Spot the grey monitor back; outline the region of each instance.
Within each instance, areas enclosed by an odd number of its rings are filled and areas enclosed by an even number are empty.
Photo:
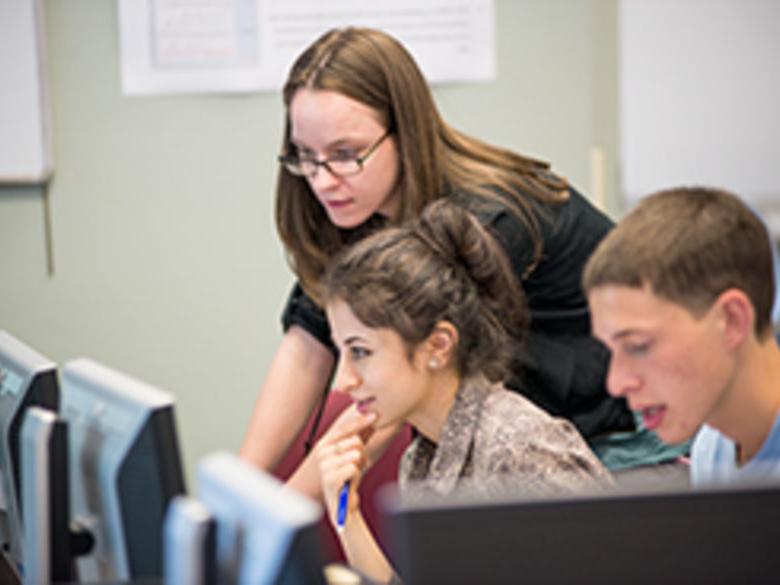
[[[76,559],[78,579],[84,582],[118,579],[132,579],[162,576],[162,526],[167,505],[174,496],[184,492],[184,479],[174,417],[174,400],[166,392],[91,360],[82,358],[67,362],[60,370],[62,402],[61,415],[67,426],[72,521],[91,533],[95,540],[93,551]]]
[[[216,521],[216,566],[218,583],[230,585],[254,585],[258,583],[273,583],[279,585],[325,585],[325,581],[316,524],[322,513],[321,507],[310,499],[284,486],[279,480],[239,459],[236,455],[226,452],[217,452],[206,457],[198,464],[198,498]]]

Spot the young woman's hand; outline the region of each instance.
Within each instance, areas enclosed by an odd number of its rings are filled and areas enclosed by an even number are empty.
[[[375,413],[360,413],[353,404],[337,420],[320,440],[315,448],[315,452],[319,465],[321,486],[330,521],[336,528],[340,492],[345,484],[349,482],[349,492],[347,504],[347,522],[352,515],[359,514],[359,498],[357,492],[362,475],[368,464],[367,441],[373,433],[373,424],[377,418]]]

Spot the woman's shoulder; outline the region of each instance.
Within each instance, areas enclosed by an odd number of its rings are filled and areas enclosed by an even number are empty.
[[[304,290],[300,283],[296,282],[289,294],[281,316],[282,327],[285,333],[294,325],[301,327],[331,351],[335,351],[331,336],[330,327],[324,311]]]
[[[581,490],[608,486],[612,483],[609,474],[586,444],[575,428],[567,421],[552,417],[519,395],[508,391],[497,391],[486,401],[482,417],[484,424],[480,425],[472,453],[474,469],[473,476],[484,481],[494,481],[501,485],[513,485],[530,493],[567,493]]]
[[[573,186],[569,186],[566,198],[554,203],[542,202],[518,191],[510,193],[497,188],[482,192],[470,191],[462,189],[450,192],[447,196],[454,202],[475,215],[480,221],[502,237],[508,248],[527,247],[530,237],[528,225],[518,213],[518,207],[512,202],[518,197],[526,199],[531,205],[526,209],[534,210],[541,237],[544,242],[567,236],[572,233],[585,234],[598,240],[614,226],[612,220],[596,207]]]
[[[445,195],[450,201],[473,214],[485,225],[489,225],[495,221],[500,215],[510,210],[510,203],[508,197],[495,192],[493,196],[488,196],[484,193],[462,189],[457,189],[449,192]]]
[[[490,431],[495,431],[496,436],[513,441],[524,441],[546,437],[570,438],[579,439],[579,435],[575,427],[565,419],[554,417],[520,394],[503,387],[499,387],[490,392],[484,403],[482,415],[483,427],[491,427]]]
[[[483,409],[479,431],[483,444],[495,453],[503,451],[512,453],[514,459],[521,462],[524,466],[535,463],[554,468],[560,466],[570,466],[574,460],[578,460],[583,468],[599,468],[600,464],[577,429],[570,421],[550,415],[520,394],[503,389],[493,391],[485,402]]]

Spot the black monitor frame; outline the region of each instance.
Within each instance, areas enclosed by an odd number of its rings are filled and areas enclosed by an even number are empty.
[[[59,405],[59,392],[56,365],[53,361],[34,350],[6,331],[0,330],[0,480],[5,499],[5,511],[0,516],[0,543],[8,565],[17,577],[23,563],[22,554],[23,543],[22,530],[21,473],[20,448],[22,423],[28,408],[36,406],[56,413]]]
[[[32,406],[25,415],[21,433],[22,499],[26,504],[23,509],[24,559],[24,573],[23,580],[25,584],[71,582],[75,576],[72,552],[76,552],[70,543],[77,543],[76,535],[72,535],[68,525],[70,520],[67,441],[67,428],[63,420],[53,412]]]

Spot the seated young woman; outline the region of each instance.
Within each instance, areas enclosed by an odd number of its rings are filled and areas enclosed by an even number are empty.
[[[568,493],[612,484],[610,476],[570,421],[552,417],[521,395],[501,385],[522,350],[513,340],[521,339],[529,318],[524,297],[505,255],[475,216],[443,198],[429,206],[418,219],[404,227],[387,228],[367,237],[339,255],[326,273],[322,294],[339,357],[334,389],[351,394],[354,411],[334,424],[315,447],[325,503],[350,565],[371,578],[381,582],[392,580],[395,574],[362,516],[357,493],[368,456],[366,445],[373,431],[407,421],[418,433],[405,453],[398,473],[401,494],[428,493],[448,495],[464,489],[486,496],[510,492],[526,494]],[[343,488],[347,486],[346,516],[338,521],[339,500]]]

